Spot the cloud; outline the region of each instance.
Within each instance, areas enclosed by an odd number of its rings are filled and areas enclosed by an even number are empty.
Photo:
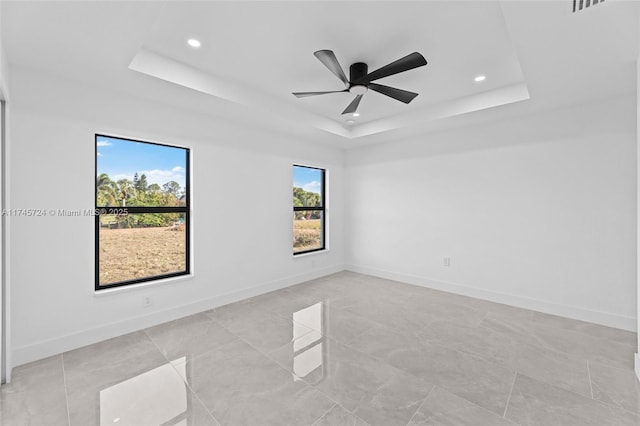
[[[178,166],[177,166],[172,169],[172,172],[179,173],[184,173],[186,171],[184,167]]]
[[[162,170],[158,169],[137,171],[138,176],[145,174],[148,184],[157,184],[161,186],[170,181],[176,181],[181,187],[185,187],[186,182],[184,173],[174,171],[177,167],[171,170]],[[133,182],[134,173],[129,174],[117,174],[110,178],[115,181],[123,179],[126,179]]]
[[[97,156],[102,156],[104,155],[99,152],[97,152]]]
[[[105,141],[98,141],[97,144],[98,147],[102,147],[111,146],[112,144],[111,142]]]
[[[307,183],[302,186],[302,189],[308,192],[320,193],[321,191],[321,183],[318,181],[312,181]]]

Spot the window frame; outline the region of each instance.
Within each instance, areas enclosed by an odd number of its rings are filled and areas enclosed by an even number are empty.
[[[143,283],[147,283],[191,274],[191,193],[190,189],[191,173],[191,149],[186,147],[142,140],[132,138],[99,133],[95,133],[94,138],[94,205],[96,210],[94,228],[95,257],[94,270],[95,270],[94,289],[97,293],[103,290],[125,287]],[[154,145],[185,150],[185,206],[141,206],[111,207],[115,208],[123,208],[127,210],[127,214],[148,213],[184,213],[185,221],[185,270],[181,271],[106,284],[100,286],[100,234],[100,215],[96,213],[105,206],[98,206],[98,188],[95,182],[98,175],[98,137],[104,137],[139,143]]]
[[[324,168],[297,164],[293,164],[293,168],[298,167],[317,170],[321,171],[321,192],[320,194],[321,206],[309,207],[304,206],[300,207],[293,206],[293,213],[300,211],[321,211],[321,247],[297,252],[293,250],[293,256],[303,255],[316,252],[327,251],[326,242],[326,211],[327,213],[326,204],[326,178],[327,170]]]

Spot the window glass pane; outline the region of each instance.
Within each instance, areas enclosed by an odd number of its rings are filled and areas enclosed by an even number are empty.
[[[295,211],[293,221],[293,247],[294,253],[304,251],[319,249],[323,248],[322,234],[323,218],[324,212],[320,210],[310,210],[306,211]]]
[[[96,136],[97,187],[96,196],[96,206],[101,207],[166,206],[178,206],[186,204],[186,177],[188,153],[187,149],[121,139],[104,136]]]
[[[293,177],[293,203],[294,207],[322,207],[323,177],[323,170],[300,166],[294,166]]]
[[[100,286],[126,281],[135,280],[162,275],[184,272],[187,268],[186,262],[187,238],[185,213],[141,213],[118,216],[106,215],[100,217],[99,242],[99,282]]]

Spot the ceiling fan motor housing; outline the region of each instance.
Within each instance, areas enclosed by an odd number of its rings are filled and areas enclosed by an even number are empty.
[[[354,82],[360,79],[365,77],[368,73],[368,67],[366,63],[358,62],[350,65],[350,78],[349,80],[352,86]]]

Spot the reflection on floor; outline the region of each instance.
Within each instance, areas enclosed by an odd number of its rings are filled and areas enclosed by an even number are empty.
[[[131,425],[148,424],[169,424],[173,425],[185,424],[181,417],[188,413],[189,393],[187,386],[180,376],[175,374],[174,368],[169,362],[160,366],[121,382],[100,390],[99,399],[100,425],[107,425],[119,423]],[[139,406],[154,406],[154,410],[144,412],[138,409]],[[184,369],[184,363],[177,365],[179,373],[185,374]],[[162,405],[156,402],[162,400]]]
[[[632,333],[349,272],[343,272],[38,361],[14,369],[14,382],[0,389],[0,425],[332,425],[433,425],[437,424],[484,425],[640,425],[640,388],[632,367],[637,335]]]

